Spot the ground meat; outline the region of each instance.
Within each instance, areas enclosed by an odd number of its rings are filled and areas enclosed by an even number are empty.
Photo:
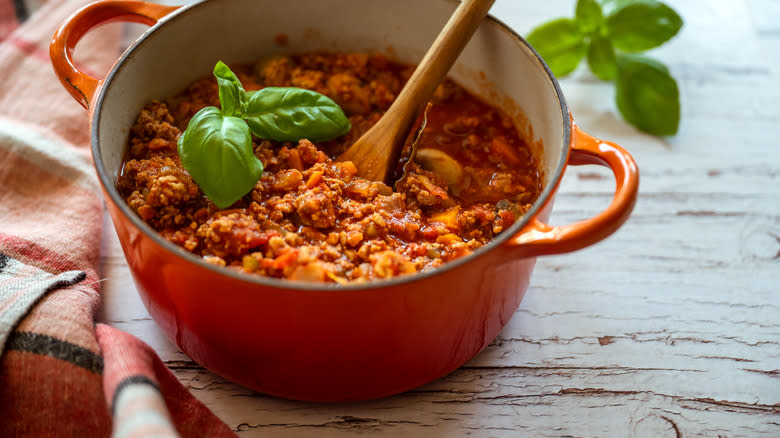
[[[290,78],[291,70],[291,60],[287,57],[275,57],[258,66],[260,70],[259,73],[260,78],[266,86],[289,86],[291,82]]]
[[[278,172],[271,186],[272,190],[283,193],[296,189],[302,182],[303,176],[301,172],[295,168],[288,169]]]
[[[334,192],[313,191],[310,193],[300,194],[296,199],[294,205],[298,216],[302,224],[321,230],[325,230],[332,227],[336,224],[336,217],[333,202],[335,196]]]
[[[174,153],[176,149],[176,144],[180,131],[173,125],[174,120],[169,111],[167,104],[159,101],[152,101],[144,107],[139,116],[136,123],[131,129],[129,155],[132,157],[143,157],[149,150],[161,153]]]
[[[320,150],[312,143],[306,139],[301,139],[297,146],[297,150],[302,162],[303,166],[308,167],[317,163],[322,163],[327,161],[331,161],[327,154]]]
[[[440,207],[451,204],[450,196],[447,191],[447,184],[438,176],[432,172],[417,168],[413,173],[399,183],[399,190],[406,193],[408,202],[412,205],[430,209]]]
[[[296,87],[309,89],[324,94],[328,94],[328,89],[325,84],[326,79],[324,71],[296,68],[291,73],[291,78],[290,82],[292,86]]]
[[[230,256],[240,256],[261,245],[267,243],[268,237],[265,233],[261,232],[259,224],[252,216],[247,215],[240,211],[225,211],[216,215],[198,228],[197,235],[202,240],[205,250],[218,257],[224,258]]]
[[[328,78],[327,83],[328,94],[333,96],[334,101],[340,105],[346,111],[356,114],[367,114],[371,109],[371,91],[369,85],[364,83],[355,76],[348,73],[336,73]]]
[[[186,171],[182,168],[178,157],[170,157],[162,155],[153,155],[149,159],[131,160],[125,163],[119,182],[120,190],[130,193],[127,199],[130,207],[134,210],[146,221],[158,227],[167,227],[184,224],[186,217],[187,207],[200,205],[202,196],[199,188]]]
[[[208,105],[219,105],[217,86],[213,77],[195,81],[180,93],[164,101],[151,101],[140,113],[130,133],[128,152],[117,186],[131,208],[166,239],[202,257],[207,262],[248,273],[293,280],[343,283],[378,280],[435,268],[448,261],[467,255],[505,230],[529,209],[541,190],[540,175],[532,154],[509,119],[448,79],[437,88],[418,148],[436,148],[452,157],[459,167],[457,181],[410,162],[406,175],[393,188],[381,182],[362,180],[352,162],[338,162],[333,159],[381,118],[413,70],[408,66],[395,63],[382,55],[309,53],[295,56],[278,56],[250,65],[231,66],[248,91],[268,86],[300,86],[326,94],[342,106],[353,128],[341,138],[316,144],[304,138],[295,144],[253,138],[254,155],[263,162],[265,170],[251,191],[227,210],[220,210],[207,199],[182,166],[176,152],[176,141],[195,112]]]

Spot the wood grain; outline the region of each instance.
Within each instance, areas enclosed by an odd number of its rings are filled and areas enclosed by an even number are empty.
[[[620,143],[636,157],[642,176],[639,201],[631,218],[619,232],[602,243],[572,254],[539,259],[525,301],[500,336],[466,366],[431,384],[395,397],[355,404],[315,404],[276,399],[234,385],[194,364],[161,334],[139,301],[110,223],[106,223],[102,262],[105,299],[98,318],[148,341],[185,385],[242,436],[393,436],[568,437],[572,436],[657,437],[780,437],[780,195],[780,5],[775,0],[669,0],[687,22],[679,37],[651,54],[667,63],[679,82],[682,101],[682,126],[677,136],[660,139],[641,134],[622,121],[614,107],[612,86],[598,81],[583,68],[561,83],[577,123],[591,134]],[[592,166],[568,169],[556,201],[553,222],[562,224],[591,216],[607,205],[615,186],[609,171]],[[574,1],[522,2],[498,0],[491,12],[522,33],[546,19],[573,14]]]

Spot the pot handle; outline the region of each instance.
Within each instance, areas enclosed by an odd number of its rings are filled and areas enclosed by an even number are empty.
[[[598,164],[610,168],[615,176],[616,184],[616,191],[610,204],[604,211],[589,219],[561,226],[551,226],[540,221],[535,218],[504,246],[511,251],[513,256],[528,257],[565,253],[581,249],[604,239],[616,231],[628,218],[635,204],[639,185],[639,173],[635,161],[627,151],[615,143],[600,140],[585,133],[572,121],[573,140],[568,165]]]
[[[139,1],[123,0],[103,0],[85,6],[74,13],[57,29],[53,36],[49,46],[51,60],[56,74],[67,91],[83,106],[89,110],[91,101],[102,81],[80,71],[75,65],[72,57],[73,51],[79,41],[86,33],[97,25],[112,21],[125,21],[136,22],[152,26],[164,17],[178,8],[178,6],[168,6]]]

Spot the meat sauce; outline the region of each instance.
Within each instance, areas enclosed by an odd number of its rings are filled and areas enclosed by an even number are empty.
[[[345,283],[375,280],[431,269],[478,249],[511,225],[530,208],[541,192],[540,173],[533,155],[509,118],[448,79],[438,87],[426,115],[427,122],[417,145],[417,158],[406,166],[406,176],[393,187],[357,177],[354,164],[333,160],[382,116],[411,74],[413,67],[393,62],[383,55],[311,53],[293,56],[277,57],[250,65],[230,66],[248,91],[268,86],[295,86],[326,94],[342,107],[353,127],[342,137],[316,145],[305,139],[292,143],[253,139],[254,152],[266,169],[252,190],[228,209],[221,210],[206,198],[181,164],[175,146],[191,117],[203,106],[219,106],[217,83],[213,78],[199,79],[171,99],[147,103],[130,132],[128,151],[117,186],[131,208],[166,239],[209,262],[247,273],[292,280]]]

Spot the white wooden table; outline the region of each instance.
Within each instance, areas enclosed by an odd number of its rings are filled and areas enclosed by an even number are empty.
[[[343,404],[315,404],[276,399],[239,387],[199,367],[167,340],[149,316],[138,297],[109,220],[105,222],[102,268],[104,299],[98,318],[149,342],[188,389],[242,436],[351,436],[364,433],[379,436],[578,436],[653,437],[780,436],[780,137],[780,0],[669,0],[687,22],[677,38],[652,54],[669,65],[681,88],[683,122],[677,136],[661,139],[641,134],[622,121],[614,108],[612,86],[595,80],[584,68],[561,83],[576,120],[587,132],[622,144],[636,157],[642,176],[639,200],[630,221],[609,240],[571,255],[540,258],[525,300],[506,328],[486,350],[453,374],[405,394],[370,402]],[[608,171],[590,166],[569,169],[556,202],[555,223],[565,223],[588,217],[605,207],[615,187]],[[523,33],[549,18],[573,15],[574,0],[527,1],[497,0],[492,13]]]

